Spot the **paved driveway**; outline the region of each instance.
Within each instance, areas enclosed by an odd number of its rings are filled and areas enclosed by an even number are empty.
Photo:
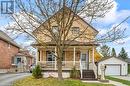
[[[130,81],[130,75],[126,76],[111,76],[113,77],[126,80]]]
[[[0,74],[0,86],[11,86],[14,81],[25,77],[31,75],[30,73],[19,73],[15,74]]]

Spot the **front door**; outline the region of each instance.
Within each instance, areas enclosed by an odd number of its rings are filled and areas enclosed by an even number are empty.
[[[81,57],[81,62],[82,68],[83,70],[87,70],[88,68],[88,55],[86,54],[82,54]]]

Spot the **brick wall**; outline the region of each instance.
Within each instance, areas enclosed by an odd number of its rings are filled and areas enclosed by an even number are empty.
[[[19,50],[20,49],[2,40],[0,40],[0,69],[7,69],[11,68],[12,57],[16,55],[18,52]]]

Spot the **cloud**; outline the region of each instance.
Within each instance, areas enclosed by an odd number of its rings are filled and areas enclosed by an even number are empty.
[[[107,13],[106,14],[104,18],[97,19],[98,23],[108,25],[121,22],[123,20],[128,16],[130,16],[130,10],[120,10],[119,12],[118,8],[118,4],[115,0],[113,3],[113,8]]]

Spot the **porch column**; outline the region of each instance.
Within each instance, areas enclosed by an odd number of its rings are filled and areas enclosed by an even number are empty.
[[[94,62],[94,47],[92,47],[92,62],[94,65],[95,60]]]
[[[75,54],[75,46],[73,49],[73,66],[75,66],[75,59],[76,61]]]
[[[86,51],[86,61],[87,65],[86,66],[87,70],[89,70],[89,58],[88,55],[89,57],[88,53],[89,53],[87,49]]]
[[[89,62],[91,62],[91,57],[90,50],[88,50]]]
[[[40,50],[40,61],[42,61],[42,50]]]
[[[37,55],[36,60],[36,66],[38,63],[39,53],[37,48],[37,50],[36,57]]]
[[[55,48],[55,71],[56,69],[57,64],[56,66],[57,63],[56,55],[57,56],[56,50],[56,46]]]
[[[81,79],[83,78],[82,71],[82,51],[80,54],[80,67]]]

